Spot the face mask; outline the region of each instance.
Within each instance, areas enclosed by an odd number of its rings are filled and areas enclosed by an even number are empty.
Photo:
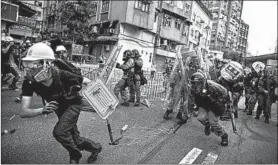
[[[48,79],[50,76],[51,75],[48,69],[48,68],[44,69],[43,69],[37,73],[34,77],[34,80],[37,82],[41,82]]]

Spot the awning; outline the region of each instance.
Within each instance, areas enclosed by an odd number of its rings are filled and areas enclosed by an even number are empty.
[[[101,44],[113,44],[119,40],[118,36],[116,35],[109,36],[105,36],[101,35],[102,36],[98,36],[94,38],[90,38],[90,39],[84,41],[84,42],[92,44],[98,43]]]

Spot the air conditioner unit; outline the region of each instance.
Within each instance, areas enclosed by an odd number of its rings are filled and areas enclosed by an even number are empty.
[[[115,33],[115,29],[111,28],[109,29],[109,33],[113,33],[114,34]]]
[[[109,51],[110,49],[110,45],[105,45],[104,48],[105,51]]]

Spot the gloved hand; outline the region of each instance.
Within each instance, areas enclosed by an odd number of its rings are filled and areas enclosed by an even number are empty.
[[[51,101],[49,102],[45,105],[43,109],[42,114],[47,114],[47,115],[51,113],[52,113],[58,109],[58,103],[55,101]]]

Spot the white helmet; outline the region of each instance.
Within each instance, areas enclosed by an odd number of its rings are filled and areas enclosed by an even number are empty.
[[[14,41],[13,37],[7,36],[5,38],[4,36],[2,40],[8,42]]]
[[[28,49],[27,54],[25,58],[22,58],[23,61],[28,61],[45,60],[55,60],[54,52],[53,51],[47,44],[43,43],[37,43],[35,44]]]
[[[265,66],[265,64],[259,61],[257,61],[252,64],[252,68],[258,73],[263,70],[264,70]]]
[[[60,45],[56,47],[56,52],[59,51],[67,51],[65,47],[62,45]]]

